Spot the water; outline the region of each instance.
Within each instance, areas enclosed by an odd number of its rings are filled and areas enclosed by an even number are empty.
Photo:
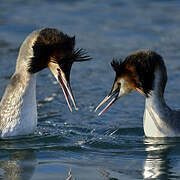
[[[165,95],[168,104],[173,108],[178,108],[180,96],[179,72],[180,66],[179,62],[180,56],[180,2],[176,0],[169,1],[151,0],[146,1],[140,0],[115,0],[111,1],[79,0],[74,1],[26,0],[0,0],[0,94],[1,96],[14,70],[19,47],[23,40],[31,31],[44,27],[55,27],[70,35],[76,35],[76,47],[84,47],[94,59],[90,62],[78,63],[73,65],[71,76],[71,85],[79,107],[79,111],[70,113],[61,90],[48,69],[44,70],[38,74],[37,85],[38,119],[38,127],[35,135],[21,138],[0,141],[0,179],[10,179],[17,180],[21,179],[46,180],[64,180],[68,177],[68,173],[72,173],[72,179],[81,180],[120,180],[149,179],[180,179],[180,138],[160,139],[151,139],[144,136],[142,121],[144,106],[144,99],[137,92],[123,98],[111,107],[103,116],[99,117],[92,111],[96,106],[110,90],[115,75],[110,66],[111,57],[122,58],[139,49],[148,49],[155,50],[163,56],[168,69],[168,81]]]

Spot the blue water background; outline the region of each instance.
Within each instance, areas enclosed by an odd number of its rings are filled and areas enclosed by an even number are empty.
[[[114,79],[114,73],[110,65],[112,58],[124,58],[131,53],[140,49],[148,49],[155,50],[163,56],[167,67],[168,75],[168,81],[165,94],[167,103],[173,108],[178,108],[180,104],[180,71],[180,0],[98,0],[33,0],[0,0],[0,95],[2,96],[5,89],[14,70],[19,47],[27,35],[34,30],[45,27],[54,27],[72,36],[76,35],[76,47],[85,48],[93,58],[92,62],[74,63],[71,74],[71,85],[79,107],[79,111],[70,112],[67,106],[61,89],[48,69],[44,70],[37,75],[38,126],[35,135],[19,139],[0,140],[0,179],[8,179],[17,180],[21,179],[44,180],[65,180],[71,171],[72,179],[81,180],[123,180],[146,179],[180,179],[180,138],[164,139],[151,139],[144,136],[142,120],[144,108],[144,98],[137,93],[133,93],[121,99],[108,110],[103,116],[99,117],[93,111],[96,106],[110,90]]]

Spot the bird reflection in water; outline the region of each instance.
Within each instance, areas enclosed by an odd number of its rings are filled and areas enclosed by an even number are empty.
[[[144,179],[160,179],[165,180],[170,178],[172,167],[170,161],[171,163],[169,156],[168,156],[170,152],[175,147],[175,143],[171,143],[167,140],[169,139],[159,138],[152,139],[150,138],[146,138],[144,141],[146,147],[145,149],[147,153],[147,156],[145,162],[143,166],[143,175]]]
[[[33,150],[27,149],[16,150],[15,148],[16,144],[11,141],[4,141],[6,142],[1,141],[0,149],[1,149],[3,156],[1,156],[0,163],[1,174],[0,175],[0,179],[13,180],[30,180],[32,177],[34,173],[35,169],[37,163],[36,156],[35,152]],[[6,157],[8,158],[3,158]]]

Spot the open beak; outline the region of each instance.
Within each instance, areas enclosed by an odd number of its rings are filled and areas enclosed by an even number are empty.
[[[77,108],[75,100],[71,89],[69,81],[69,77],[66,77],[70,75],[69,74],[65,74],[62,69],[59,65],[59,64],[53,62],[49,62],[48,66],[50,70],[55,77],[57,81],[58,81],[61,86],[63,92],[69,108],[72,113],[72,107],[69,99],[69,95],[71,99],[74,106],[75,110],[78,110],[78,108]]]
[[[111,91],[108,96],[106,96],[102,102],[96,107],[95,112],[105,103],[112,98],[112,99],[109,103],[98,115],[99,116],[105,112],[113,103],[119,99],[120,87],[120,85],[119,85],[115,82]]]

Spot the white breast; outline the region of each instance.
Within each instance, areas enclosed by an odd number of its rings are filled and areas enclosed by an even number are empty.
[[[2,97],[6,100],[4,104],[1,104],[1,120],[0,118],[1,124],[1,137],[5,137],[23,135],[27,135],[33,133],[37,125],[37,116],[36,95],[36,79],[35,75],[30,78],[27,84],[23,85],[24,84],[17,84],[17,85],[12,92],[4,95],[9,97]]]
[[[146,106],[144,114],[144,117],[143,122],[145,135],[148,137],[176,137],[177,135],[176,133],[169,124],[165,121],[167,119],[161,117],[158,113],[157,108],[155,111],[152,107],[148,107]]]

